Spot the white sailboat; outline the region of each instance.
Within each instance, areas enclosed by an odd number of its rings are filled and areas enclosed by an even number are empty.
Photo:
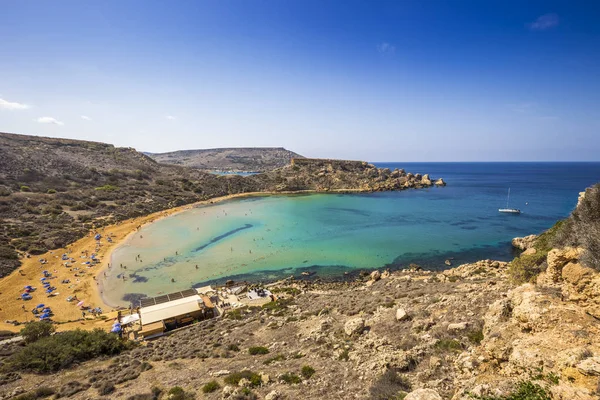
[[[521,212],[519,209],[509,208],[510,191],[510,187],[508,190],[507,203],[506,208],[500,208],[498,211],[502,213],[509,213],[516,214],[520,214]]]

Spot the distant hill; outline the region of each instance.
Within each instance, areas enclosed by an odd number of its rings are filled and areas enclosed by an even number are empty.
[[[196,168],[206,170],[235,171],[242,171],[263,172],[268,171],[288,165],[292,158],[301,158],[303,157],[293,152],[280,147],[266,148],[228,148],[185,150],[163,153],[144,153],[158,162]]]

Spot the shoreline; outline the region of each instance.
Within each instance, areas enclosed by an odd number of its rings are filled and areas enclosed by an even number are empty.
[[[64,247],[48,251],[44,254],[21,259],[21,266],[0,280],[0,319],[0,330],[19,331],[22,327],[5,322],[13,320],[24,322],[35,320],[35,316],[31,316],[31,310],[37,303],[43,303],[52,308],[54,313],[53,320],[59,323],[59,330],[79,328],[91,329],[106,325],[111,319],[83,319],[80,309],[73,304],[65,301],[68,296],[77,295],[78,299],[85,301],[86,306],[101,307],[105,315],[115,314],[118,308],[106,302],[103,295],[104,287],[97,278],[108,269],[108,263],[112,263],[112,253],[125,243],[139,228],[162,219],[196,207],[210,205],[226,201],[248,197],[265,197],[283,195],[322,194],[342,194],[373,193],[373,190],[347,189],[335,189],[333,190],[310,190],[271,192],[254,192],[240,193],[217,197],[160,211],[140,217],[126,220],[90,231],[87,235]],[[34,285],[38,283],[43,269],[52,272],[52,284],[57,288],[55,296],[47,297],[41,287],[32,293],[33,299],[28,301],[20,300],[24,285]],[[84,252],[95,253],[100,262],[95,265],[83,266],[82,260]],[[61,254],[67,254],[76,260],[69,269],[66,269],[61,258]],[[94,237],[98,232],[104,237],[97,249]],[[75,277],[71,267],[76,271],[87,270],[85,276]],[[107,235],[112,237],[112,243],[106,242]],[[67,285],[59,282],[67,279],[71,282]],[[46,264],[40,264],[40,259],[48,260]]]

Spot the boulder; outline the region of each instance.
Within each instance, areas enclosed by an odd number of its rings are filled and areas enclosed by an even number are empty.
[[[432,181],[430,179],[429,174],[425,174],[422,178],[421,180],[421,184],[426,186],[430,186],[432,185]]]
[[[434,390],[432,389],[418,389],[416,390],[411,392],[403,399],[406,400],[443,400],[441,396]]]
[[[273,390],[265,396],[265,400],[278,400],[282,398],[281,394],[276,390]]]
[[[512,240],[512,246],[521,250],[526,250],[532,247],[534,243],[537,238],[537,235],[528,235],[530,236],[521,237],[517,237],[513,239]]]
[[[595,357],[588,358],[578,363],[576,367],[580,372],[587,376],[600,376],[600,355]]]
[[[396,310],[396,320],[399,321],[404,321],[409,319],[409,315],[408,314],[404,309],[400,308]]]
[[[346,335],[351,336],[356,334],[360,335],[364,329],[365,324],[365,320],[364,319],[359,317],[360,318],[354,318],[347,321],[344,326],[344,331]]]
[[[380,279],[381,278],[381,274],[377,269],[370,274],[370,279],[374,281],[376,281]]]
[[[448,331],[462,331],[468,328],[468,323],[466,322],[461,322],[459,323],[452,323],[447,326]]]
[[[386,270],[381,274],[381,278],[384,279],[388,278],[391,274],[389,270],[390,269]]]
[[[567,281],[573,285],[578,285],[582,280],[582,279],[591,277],[593,275],[594,271],[590,268],[585,267],[577,263],[570,262],[563,267],[561,275],[563,280]]]
[[[446,186],[446,185],[445,181],[441,178],[440,178],[433,183],[437,186]]]
[[[548,266],[546,272],[547,276],[554,282],[558,282],[562,277],[562,270],[565,265],[571,262],[577,261],[580,257],[583,251],[582,249],[572,248],[568,247],[563,249],[554,249],[549,252],[547,256],[547,264]]]
[[[522,255],[533,255],[537,253],[537,250],[535,248],[531,247],[523,251]]]

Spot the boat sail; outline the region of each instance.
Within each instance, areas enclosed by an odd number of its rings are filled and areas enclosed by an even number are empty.
[[[521,212],[519,209],[509,208],[510,191],[510,187],[508,190],[507,201],[507,203],[506,208],[500,208],[498,211],[502,213],[509,213],[516,214],[520,214]]]

